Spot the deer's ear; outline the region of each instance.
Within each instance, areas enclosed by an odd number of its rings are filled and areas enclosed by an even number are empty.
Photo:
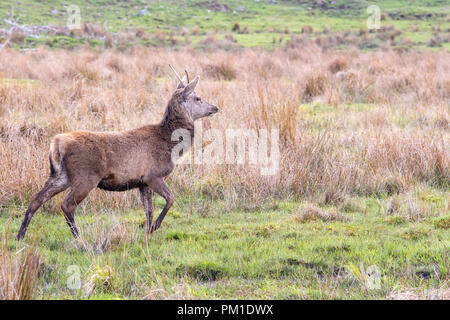
[[[194,80],[189,83],[184,89],[183,91],[183,95],[187,97],[188,96],[194,91],[196,86],[197,86],[199,80],[199,76],[196,76]]]

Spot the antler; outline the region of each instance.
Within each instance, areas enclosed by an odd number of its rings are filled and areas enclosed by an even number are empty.
[[[187,79],[187,83],[189,83],[190,82],[189,77],[187,70],[185,70],[185,72]]]
[[[181,83],[183,83],[183,81],[177,72],[172,66],[173,65],[169,64],[170,67],[173,71]]]

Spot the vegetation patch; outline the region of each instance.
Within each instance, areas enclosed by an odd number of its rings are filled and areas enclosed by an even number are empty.
[[[176,270],[177,275],[182,277],[188,275],[186,276],[192,277],[200,281],[215,281],[224,277],[228,274],[225,269],[214,262],[210,261],[201,261],[192,264],[179,266]]]
[[[398,216],[391,216],[384,219],[385,223],[389,225],[400,225],[408,222],[407,218],[406,217]]]
[[[236,71],[230,62],[222,62],[217,65],[206,65],[205,68],[206,73],[210,78],[218,80],[225,80],[229,81],[235,79],[237,74]]]
[[[342,252],[346,252],[351,250],[351,246],[347,244],[342,244],[338,245],[329,245],[321,246],[317,248],[318,250],[328,254],[333,254]]]
[[[318,221],[329,222],[336,221],[341,222],[350,221],[350,218],[344,215],[337,211],[325,211],[322,209],[312,205],[305,205],[307,206],[299,207],[294,214],[294,219],[299,222],[302,223],[313,221]]]
[[[88,279],[85,285],[85,289],[87,296],[90,296],[94,291],[98,291],[102,293],[106,293],[111,292],[116,284],[116,277],[114,272],[112,268],[108,265],[102,266],[98,265],[94,265],[90,270]]]
[[[168,240],[194,240],[192,241],[203,239],[207,239],[208,236],[206,234],[204,235],[200,235],[191,233],[187,233],[182,231],[172,231],[167,233],[166,238]]]
[[[450,215],[448,215],[443,217],[435,219],[434,222],[435,227],[438,228],[444,229],[446,230],[450,228]]]
[[[374,32],[366,29],[366,22],[369,15],[366,10],[371,3],[366,1],[313,1],[280,1],[268,4],[267,1],[241,0],[219,1],[220,0],[186,1],[177,0],[166,2],[157,1],[143,2],[139,0],[129,0],[124,3],[108,2],[89,2],[74,0],[72,4],[80,7],[82,24],[79,28],[70,29],[65,26],[69,17],[66,6],[60,1],[37,1],[24,0],[18,3],[13,0],[4,0],[0,9],[0,17],[13,21],[20,27],[10,31],[11,46],[18,48],[38,47],[44,45],[52,48],[99,47],[115,47],[119,50],[126,50],[134,46],[153,46],[221,48],[231,50],[236,47],[261,47],[272,48],[285,45],[294,37],[299,34],[327,50],[344,46],[359,47],[363,49],[374,49],[384,45],[401,49],[417,46],[443,47],[450,43],[446,31],[448,27],[448,14],[443,9],[443,1],[415,1],[406,5],[399,0],[384,1],[378,4],[381,8],[381,29]],[[9,34],[3,30],[0,34],[0,41],[5,41]],[[6,23],[4,30],[8,31],[12,26]],[[408,32],[408,37],[403,36],[404,32]]]
[[[8,238],[2,235],[0,245],[0,300],[25,300],[35,298],[36,290],[36,283],[42,273],[41,273],[43,262],[39,251],[34,247],[24,247],[16,252],[8,252]]]
[[[417,240],[422,238],[428,236],[429,232],[429,231],[423,228],[411,228],[413,229],[409,229],[402,232],[400,236],[404,239],[409,240]]]
[[[281,227],[277,224],[271,223],[266,225],[265,225],[258,228],[255,233],[257,236],[268,237],[273,233],[277,232],[280,228]]]

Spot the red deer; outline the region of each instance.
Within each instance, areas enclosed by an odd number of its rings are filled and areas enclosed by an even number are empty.
[[[57,194],[71,187],[61,207],[68,225],[74,237],[78,237],[79,233],[74,220],[74,213],[76,208],[92,189],[97,187],[109,191],[125,191],[138,187],[146,216],[146,233],[151,233],[159,228],[164,218],[174,201],[174,197],[165,181],[166,177],[174,170],[175,164],[171,156],[172,150],[179,141],[172,141],[172,133],[178,129],[186,129],[193,138],[194,130],[194,120],[212,115],[218,112],[218,108],[201,99],[194,91],[199,81],[198,75],[191,83],[187,78],[187,85],[184,85],[183,80],[176,74],[180,81],[178,86],[169,101],[162,120],[159,124],[144,126],[133,130],[118,132],[95,132],[83,131],[60,134],[56,135],[51,142],[49,158],[50,166],[50,175],[43,188],[36,194],[32,198],[17,236],[18,240],[22,239],[35,212],[47,201]],[[165,199],[165,205],[156,221],[152,223],[153,215],[152,195],[154,191]]]

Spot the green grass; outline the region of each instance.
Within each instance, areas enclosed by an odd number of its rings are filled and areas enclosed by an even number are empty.
[[[165,1],[147,1],[139,0],[123,1],[109,0],[90,2],[75,0],[69,3],[61,0],[45,1],[13,0],[3,0],[0,9],[0,22],[5,18],[11,18],[11,11],[19,24],[36,25],[65,25],[67,21],[67,9],[68,4],[80,6],[81,21],[103,24],[109,32],[116,32],[129,28],[143,28],[150,34],[159,30],[171,34],[180,34],[183,28],[191,29],[196,26],[203,39],[208,31],[213,30],[220,34],[230,33],[233,25],[237,22],[242,28],[248,27],[249,35],[234,34],[239,45],[246,46],[259,46],[271,48],[274,35],[277,39],[286,31],[299,34],[303,26],[311,25],[315,31],[321,31],[328,26],[332,31],[366,29],[366,21],[369,15],[366,10],[369,5],[376,3],[387,18],[380,23],[384,25],[393,25],[405,32],[412,26],[417,26],[422,30],[417,34],[408,34],[409,39],[426,43],[432,35],[431,26],[440,26],[444,30],[450,27],[448,18],[449,8],[445,1],[439,0],[430,1],[420,0],[407,2],[394,0],[374,1],[323,1],[324,7],[317,6],[316,1],[280,1],[275,5],[268,4],[265,0],[257,2],[250,0],[183,1],[179,0]],[[30,39],[20,47],[28,47],[47,42],[47,38],[56,45],[53,36],[46,36],[41,39]],[[71,48],[73,46],[62,40],[61,47]],[[141,9],[148,10],[146,15],[138,14]],[[151,42],[143,42],[144,45],[157,45]],[[85,42],[76,40],[74,44],[79,45]],[[216,8],[226,8],[224,12]],[[245,7],[242,12],[237,9]],[[94,46],[100,43],[90,43]]]
[[[385,213],[386,200],[371,198],[354,198],[354,204],[343,209],[344,214],[350,219],[346,222],[324,222],[317,220],[302,222],[295,218],[295,213],[301,202],[272,202],[262,210],[247,212],[240,211],[226,212],[218,201],[212,209],[203,213],[189,212],[181,198],[169,213],[162,227],[146,241],[142,227],[145,218],[142,210],[93,214],[86,207],[75,217],[87,242],[83,245],[73,239],[62,215],[38,212],[32,221],[25,241],[37,244],[43,258],[43,265],[38,282],[37,298],[93,298],[97,299],[159,297],[206,298],[226,298],[327,299],[384,298],[396,288],[416,288],[422,290],[442,287],[448,277],[450,235],[448,229],[448,216],[434,218],[446,205],[441,198],[442,192],[429,189],[426,194],[432,198],[421,200],[433,207],[429,217],[420,222],[412,222],[404,218],[387,217]],[[23,210],[5,207],[0,216],[0,233],[9,228],[12,239],[20,224]],[[114,227],[126,230],[129,239],[101,248],[101,232],[114,232]],[[72,265],[80,266],[82,287],[79,291],[67,288],[67,281],[71,274],[68,269]],[[371,266],[376,266],[380,272],[380,287],[371,288],[363,274]],[[25,244],[9,240],[8,249],[13,253]],[[158,199],[157,204],[159,211],[163,203]],[[91,283],[91,295],[85,290]]]

